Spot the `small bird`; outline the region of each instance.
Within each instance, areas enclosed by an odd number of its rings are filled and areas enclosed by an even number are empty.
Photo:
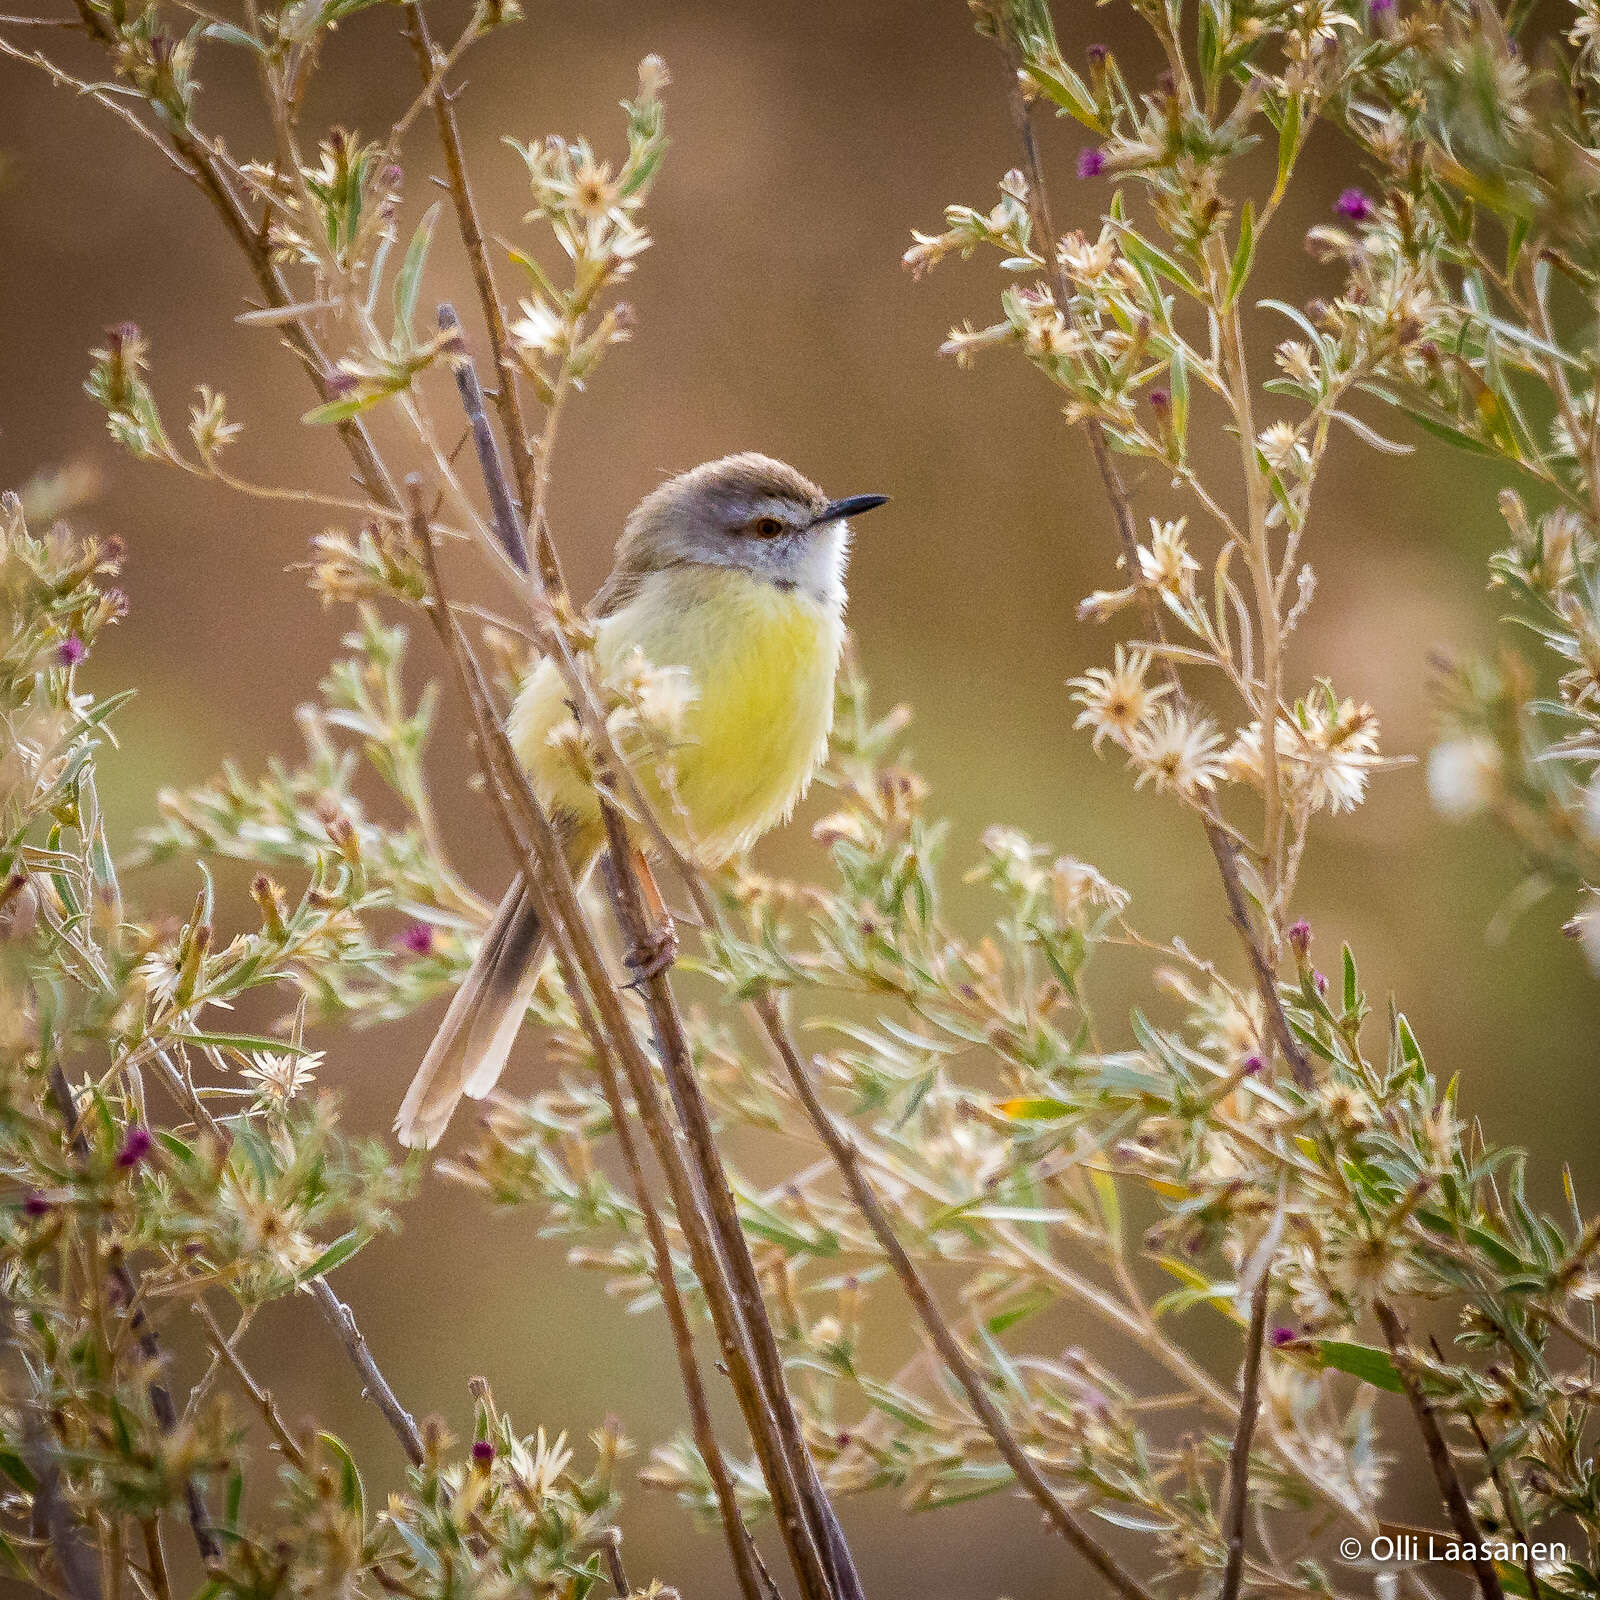
[[[662,483],[628,516],[611,572],[590,608],[596,669],[613,679],[638,652],[651,668],[687,678],[675,748],[673,798],[685,814],[699,859],[711,865],[726,861],[790,815],[824,757],[832,722],[835,678],[843,643],[850,518],[886,503],[883,494],[831,500],[794,468],[759,453],[741,453],[704,464]],[[394,1128],[403,1145],[428,1149],[437,1143],[460,1099],[486,1097],[500,1077],[549,949],[529,890],[520,877],[505,895],[398,1112]],[[561,678],[548,658],[536,665],[516,699],[508,721],[509,740],[562,839],[569,866],[579,882],[591,871],[605,840],[596,797],[560,746],[571,715]],[[637,775],[653,803],[663,798],[646,770]],[[657,811],[670,830],[677,807],[660,804]]]

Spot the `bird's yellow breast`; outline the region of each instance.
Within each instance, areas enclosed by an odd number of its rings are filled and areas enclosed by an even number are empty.
[[[673,764],[677,796],[689,818],[694,843],[709,860],[725,859],[786,817],[804,792],[825,751],[832,718],[834,684],[844,627],[837,608],[734,569],[686,566],[651,575],[633,600],[597,624],[595,658],[602,675],[616,680],[636,648],[655,669],[682,669],[694,695],[681,716]],[[571,718],[561,681],[551,665],[542,661],[521,690],[510,718],[510,737],[544,804],[572,816],[586,833],[598,822],[594,796],[552,733]],[[649,762],[634,764],[653,800],[664,801]],[[658,805],[662,820],[672,826],[671,805]]]

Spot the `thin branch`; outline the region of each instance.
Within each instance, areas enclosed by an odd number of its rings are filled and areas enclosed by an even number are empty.
[[[36,1481],[32,1501],[32,1534],[49,1546],[66,1595],[72,1600],[101,1600],[99,1565],[94,1549],[61,1492],[59,1463],[46,1426],[31,1407],[26,1416],[20,1453]]]
[[[147,1575],[156,1600],[172,1600],[171,1582],[167,1568],[165,1552],[162,1544],[158,1519],[152,1516],[139,1519],[145,1542],[147,1563]]]
[[[1511,1526],[1515,1540],[1525,1547],[1523,1571],[1528,1585],[1530,1600],[1543,1600],[1543,1592],[1539,1584],[1530,1542],[1509,1483],[1475,1412],[1467,1409],[1466,1418],[1483,1458],[1492,1482],[1499,1495],[1502,1507]],[[1445,1358],[1436,1338],[1430,1335],[1429,1342],[1436,1358],[1443,1364]]]
[[[840,1129],[820,1099],[770,993],[764,993],[754,1002],[797,1094],[846,1183],[852,1197],[889,1260],[940,1357],[966,1393],[970,1404],[1018,1481],[1036,1501],[1050,1523],[1124,1600],[1150,1600],[1149,1593],[1091,1536],[1047,1482],[1038,1467],[1015,1436],[988,1392],[988,1387],[950,1327],[920,1271],[899,1240],[870,1183],[862,1172],[853,1140]]]
[[[260,1385],[244,1365],[233,1344],[202,1299],[195,1302],[195,1309],[206,1329],[209,1341],[216,1356],[226,1366],[257,1408],[277,1442],[281,1453],[297,1468],[304,1469],[308,1463],[305,1452],[279,1413],[271,1393]]]
[[[177,1426],[178,1414],[169,1390],[157,1374],[165,1362],[157,1333],[142,1309],[140,1288],[131,1270],[119,1253],[108,1266],[122,1304],[127,1308],[128,1324],[135,1337],[142,1361],[152,1374],[146,1385],[151,1410],[162,1433],[170,1435]],[[49,1095],[75,1158],[83,1165],[90,1155],[87,1139],[80,1126],[72,1090],[60,1062],[54,1062],[48,1076]],[[187,1517],[197,1550],[207,1567],[221,1558],[221,1548],[211,1528],[209,1512],[195,1477],[191,1474],[184,1479],[184,1498]]]
[[[449,303],[439,305],[436,322],[448,340],[446,352],[468,422],[490,502],[492,526],[509,559],[519,572],[527,572],[528,562],[521,515],[516,507],[484,404],[483,391],[469,353],[458,316]]]
[[[689,1145],[762,1382],[815,1537],[830,1568],[832,1584],[842,1600],[861,1594],[860,1584],[841,1529],[805,1444],[784,1374],[783,1363],[715,1137],[708,1108],[691,1064],[691,1050],[665,964],[647,965],[641,986],[656,1038],[657,1050],[679,1119]],[[637,873],[631,867],[634,850],[617,808],[602,798],[602,813],[607,833],[618,921],[634,953],[649,953],[656,938]]]
[[[1259,1408],[1259,1384],[1271,1275],[1265,1262],[1251,1299],[1251,1314],[1248,1329],[1237,1426],[1229,1457],[1228,1496],[1225,1521],[1227,1558],[1218,1600],[1238,1600],[1245,1564],[1250,1450]]]
[[[1436,1418],[1418,1375],[1416,1359],[1399,1316],[1385,1300],[1376,1299],[1374,1309],[1420,1433],[1445,1509],[1461,1542],[1480,1553],[1484,1541]],[[1470,1560],[1484,1600],[1504,1600],[1503,1586],[1493,1560],[1478,1552]]]
[[[653,1272],[670,1327],[694,1439],[711,1479],[719,1515],[744,1600],[762,1600],[766,1592],[759,1578],[759,1559],[737,1502],[733,1481],[716,1435],[694,1345],[692,1329],[676,1282],[670,1238],[649,1188],[624,1097],[613,1050],[595,1018],[586,993],[563,941],[557,952],[563,984],[594,1051],[603,1093],[651,1248]],[[620,1553],[607,1549],[615,1581],[621,1578]],[[624,1581],[617,1583],[619,1595],[630,1593]]]
[[[525,519],[534,498],[535,471],[521,408],[517,372],[513,362],[505,315],[493,278],[489,257],[466,170],[465,159],[452,99],[435,76],[447,68],[437,57],[421,4],[410,3],[405,6],[405,29],[424,79],[445,158],[449,188],[461,236],[489,334],[497,387],[495,403],[511,459],[521,510]],[[546,583],[554,583],[556,575],[546,571]]]
[[[349,1358],[362,1377],[365,1394],[380,1410],[397,1436],[408,1459],[413,1466],[422,1466],[424,1459],[423,1443],[413,1418],[400,1402],[376,1363],[348,1305],[341,1301],[321,1275],[310,1280],[309,1288],[321,1312],[338,1334]]]
[[[596,1539],[595,1543],[602,1555],[614,1593],[622,1600],[627,1600],[634,1592],[627,1577],[621,1554],[621,1532],[615,1527],[609,1527]]]

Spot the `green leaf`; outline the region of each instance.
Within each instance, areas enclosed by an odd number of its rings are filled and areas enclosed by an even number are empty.
[[[1301,123],[1301,103],[1299,95],[1291,95],[1287,101],[1279,129],[1279,140],[1276,181],[1272,197],[1274,204],[1283,195],[1298,152]]]
[[[340,1503],[365,1526],[365,1501],[364,1488],[358,1467],[347,1446],[335,1435],[324,1431],[317,1434],[321,1444],[335,1459],[338,1469]]]
[[[1185,346],[1180,340],[1173,347],[1169,372],[1172,429],[1180,452],[1184,452],[1189,406],[1188,360]]]
[[[508,259],[528,273],[539,293],[558,308],[565,308],[565,297],[535,258],[516,248],[508,248]]]
[[[437,1554],[430,1549],[418,1533],[407,1524],[395,1518],[391,1524],[407,1546],[412,1559],[418,1569],[436,1578],[442,1574],[442,1565]]]
[[[1348,1374],[1373,1387],[1392,1393],[1404,1393],[1404,1385],[1389,1353],[1379,1348],[1348,1341],[1318,1340],[1313,1345],[1322,1366]]]
[[[31,1494],[37,1489],[37,1479],[22,1457],[13,1450],[0,1449],[0,1472],[26,1493]]]
[[[1011,1121],[1049,1121],[1062,1119],[1073,1114],[1075,1108],[1069,1103],[1058,1098],[1034,1096],[1013,1098],[1000,1103],[997,1109]]]
[[[992,1334],[997,1335],[1037,1314],[1047,1310],[1056,1303],[1056,1295],[1050,1289],[1040,1289],[1024,1296],[1011,1305],[985,1318],[987,1328]]]
[[[364,395],[357,395],[323,404],[303,414],[301,421],[307,425],[320,426],[337,424],[348,420],[374,407],[384,397],[381,391],[374,391]]]
[[[1089,89],[1080,76],[1057,55],[1048,61],[1030,59],[1022,69],[1030,83],[1039,90],[1058,108],[1058,112],[1068,115],[1093,132],[1104,132],[1104,125]]]
[[[412,237],[395,281],[394,296],[396,327],[410,340],[422,275],[439,213],[444,201],[435,202],[424,215]]]
[[[261,1051],[302,1056],[308,1053],[304,1048],[284,1039],[263,1035],[223,1033],[199,1030],[188,1030],[173,1032],[169,1037],[177,1042],[242,1052]]]
[[[204,27],[201,36],[252,50],[258,54],[265,54],[265,50],[260,40],[245,30],[225,21],[215,21]]]
[[[1120,1199],[1115,1180],[1109,1172],[1093,1167],[1088,1174],[1101,1208],[1108,1240],[1118,1257],[1122,1252],[1122,1218]]]
[[[1126,225],[1117,225],[1118,240],[1127,255],[1137,263],[1147,266],[1158,275],[1175,284],[1187,294],[1196,299],[1204,299],[1201,288],[1185,269],[1171,257]]]
[[[293,1281],[297,1285],[326,1274],[353,1257],[370,1241],[361,1230],[353,1229],[342,1235],[310,1264],[299,1272]]]
[[[1255,224],[1253,203],[1246,201],[1241,216],[1239,236],[1230,271],[1227,292],[1227,302],[1230,306],[1237,300],[1247,280],[1255,254]]]

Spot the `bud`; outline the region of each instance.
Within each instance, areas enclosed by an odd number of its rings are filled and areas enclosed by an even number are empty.
[[[142,1163],[151,1150],[153,1140],[149,1128],[136,1124],[129,1128],[115,1159],[117,1167],[124,1170],[132,1170]]]
[[[261,873],[254,878],[251,885],[251,894],[261,912],[266,932],[274,939],[281,940],[285,937],[286,927],[284,915],[285,907],[283,892],[267,874]]]

